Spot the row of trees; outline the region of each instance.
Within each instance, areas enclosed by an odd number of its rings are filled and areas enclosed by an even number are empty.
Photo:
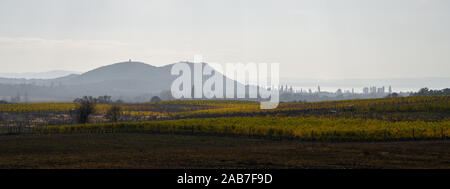
[[[446,88],[441,90],[433,90],[425,87],[425,88],[420,89],[418,92],[412,93],[411,92],[411,96],[428,96],[445,95],[450,95],[450,88]]]
[[[105,95],[104,96],[100,96],[96,98],[94,98],[90,96],[88,97],[93,101],[97,103],[106,104],[121,104],[125,103],[123,101],[119,99],[115,101],[113,101],[111,96]],[[159,102],[163,100],[161,98],[157,96],[153,96],[150,100],[150,102]],[[83,98],[77,98],[72,102],[78,103],[82,102],[84,100],[84,96]]]
[[[113,97],[105,95],[104,96],[100,96],[96,98],[95,98],[91,96],[85,96],[81,98],[77,98],[72,102],[78,103],[82,103],[86,101],[93,102],[93,103],[97,103],[110,104],[114,102],[110,99]]]
[[[82,123],[82,124],[90,122],[89,121],[89,117],[94,114],[95,114],[96,109],[96,105],[97,103],[106,104],[110,104],[114,101],[111,100],[111,96],[105,96],[107,95],[103,96],[99,96],[98,98],[95,98],[91,96],[83,96],[85,97],[75,99],[74,102],[79,104],[76,109],[72,111],[72,114],[74,118],[78,123]],[[106,118],[113,122],[118,122],[120,118],[122,115],[122,109],[120,105],[115,104],[111,106],[110,106],[108,110],[106,111],[105,118]],[[152,96],[151,102],[158,102],[162,100],[157,96],[154,96],[153,98]]]

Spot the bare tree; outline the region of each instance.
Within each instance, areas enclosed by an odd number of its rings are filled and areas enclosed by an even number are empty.
[[[117,122],[120,118],[122,114],[121,109],[122,108],[118,105],[112,105],[108,110],[106,113],[105,118],[106,118],[113,122]]]
[[[84,96],[84,97],[80,99],[76,99],[79,104],[77,108],[76,108],[74,112],[74,116],[75,120],[79,123],[88,123],[89,121],[89,116],[95,113],[95,111],[96,99],[90,96]]]
[[[111,96],[105,95],[104,96],[100,96],[97,98],[97,102],[100,103],[107,104],[112,103]]]

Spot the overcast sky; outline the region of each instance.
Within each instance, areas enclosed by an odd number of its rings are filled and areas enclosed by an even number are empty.
[[[109,1],[105,0],[0,0],[0,72],[35,72],[55,70],[87,71],[94,68],[130,59],[158,66],[185,60],[193,60],[194,54],[202,54],[206,62],[226,63],[231,62],[279,62],[281,76],[304,78],[377,78],[428,77],[433,76],[450,77],[450,0],[332,0],[328,1],[312,0],[303,1],[299,0],[286,1],[278,0],[267,1],[259,0],[250,1],[238,0],[167,0],[156,1],[144,0],[140,1],[134,0]]]

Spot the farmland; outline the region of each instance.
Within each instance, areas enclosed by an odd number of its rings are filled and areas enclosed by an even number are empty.
[[[118,122],[111,122],[104,115],[113,104],[97,104],[95,114],[91,115],[88,124],[78,124],[72,119],[73,110],[79,106],[75,103],[52,103],[6,104],[0,105],[0,138],[2,147],[0,167],[7,168],[21,167],[28,168],[181,168],[189,167],[206,168],[232,167],[237,168],[303,168],[399,168],[408,164],[413,168],[449,168],[450,109],[449,96],[410,97],[318,102],[281,103],[278,108],[271,110],[260,110],[258,102],[240,101],[202,100],[167,101],[139,104],[119,104],[122,114]],[[256,156],[229,157],[226,152],[231,151],[239,154],[249,150]],[[217,151],[217,158],[224,161],[214,160],[206,151]],[[50,158],[45,151],[55,155]],[[124,163],[112,164],[123,159]],[[280,158],[278,154],[283,154],[287,157]],[[161,163],[171,159],[172,163]],[[90,153],[97,149],[100,153]],[[331,160],[329,156],[339,158]],[[34,157],[29,160],[23,157]],[[191,162],[186,164],[177,161]],[[46,158],[51,160],[44,162]]]
[[[257,102],[235,101],[169,101],[156,103],[138,104],[121,104],[122,115],[118,123],[112,123],[104,118],[104,114],[111,104],[100,104],[96,106],[96,114],[91,117],[91,124],[76,124],[71,118],[70,111],[78,106],[73,103],[15,104],[0,105],[3,126],[0,132],[5,134],[22,133],[38,134],[61,133],[103,133],[132,132],[204,135],[242,136],[265,138],[308,140],[327,140],[357,141],[445,139],[450,135],[450,108],[448,96],[431,96],[427,97],[414,97],[339,101],[304,103],[282,103],[277,109],[269,110],[260,110]]]
[[[355,168],[450,168],[450,143],[443,141],[414,141],[392,142],[339,142],[335,143],[325,142],[287,141],[247,138],[204,136],[129,133],[85,134],[32,135],[13,135],[0,137],[0,168],[25,168],[29,169],[40,168],[130,168],[235,168],[309,168],[332,169]]]

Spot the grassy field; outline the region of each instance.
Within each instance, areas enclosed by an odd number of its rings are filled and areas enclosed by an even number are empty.
[[[450,168],[450,143],[446,141],[422,141],[388,142],[317,142],[281,141],[262,139],[251,139],[243,137],[226,137],[148,134],[119,134],[63,134],[39,136],[17,135],[0,137],[0,168],[140,168],[322,168],[326,169],[347,168]]]

